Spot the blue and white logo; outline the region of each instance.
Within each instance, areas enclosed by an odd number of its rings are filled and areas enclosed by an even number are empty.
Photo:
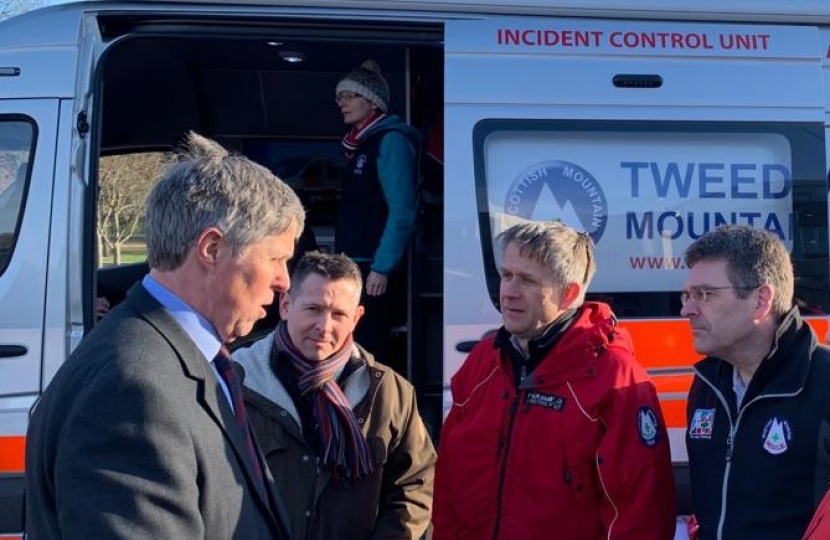
[[[637,422],[637,426],[640,438],[643,444],[648,447],[655,447],[659,441],[659,421],[655,412],[651,407],[641,407],[638,412]]]
[[[762,436],[763,440],[763,448],[772,455],[780,455],[787,451],[792,440],[792,429],[788,420],[784,418],[772,417],[766,424],[763,430]]]
[[[356,162],[356,169],[362,169],[364,168],[366,164],[367,158],[366,154],[362,154],[357,157]]]
[[[608,217],[608,203],[602,187],[592,174],[580,166],[570,162],[558,160],[551,160],[532,165],[523,171],[513,182],[507,192],[503,211],[508,215],[530,220],[545,221],[559,221],[580,231],[586,232],[597,245],[604,232]]]

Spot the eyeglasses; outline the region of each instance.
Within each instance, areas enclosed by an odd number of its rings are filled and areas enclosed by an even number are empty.
[[[737,290],[753,290],[758,288],[757,286],[753,287],[745,287],[724,286],[720,287],[694,287],[680,292],[680,298],[683,305],[691,301],[693,301],[698,304],[706,302],[709,298],[713,291],[730,289]]]
[[[335,103],[339,104],[345,101],[350,101],[356,98],[361,97],[359,94],[352,92],[341,92],[335,96]]]

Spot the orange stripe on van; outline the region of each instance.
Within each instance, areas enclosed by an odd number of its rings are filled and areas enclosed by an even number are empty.
[[[630,332],[634,346],[635,355],[640,364],[647,370],[690,367],[703,357],[694,351],[691,329],[686,319],[668,319],[664,320],[620,320],[620,326],[625,328]],[[828,330],[828,317],[810,317],[805,319],[815,332],[820,343],[824,343],[826,334]]]
[[[702,357],[694,351],[691,330],[687,319],[668,319],[664,320],[620,320],[620,326],[626,328],[631,334],[636,358],[641,365],[648,370],[664,368],[675,368],[690,367]]]
[[[693,378],[692,366],[703,357],[694,351],[692,336],[687,319],[668,319],[666,320],[622,320],[619,324],[630,332],[634,346],[635,357],[644,368],[649,371],[660,396],[660,401],[667,427],[672,428],[686,428],[685,412],[687,400],[685,396],[690,388]],[[824,343],[829,326],[827,317],[812,317],[805,319],[817,335],[819,342]]]
[[[826,343],[825,339],[828,329],[828,317],[821,317],[817,318],[810,318],[805,320],[813,329],[817,336],[820,343]]]
[[[689,373],[676,375],[651,374],[652,379],[657,389],[658,393],[662,395],[667,394],[686,394],[690,389],[694,374],[690,371]]]
[[[0,436],[0,473],[22,473],[25,469],[25,437],[21,436]]]
[[[693,378],[692,365],[702,358],[693,348],[692,335],[687,319],[679,319],[659,320],[621,320],[620,325],[628,330],[631,335],[636,359],[651,375],[657,390],[663,415],[668,428],[686,428],[686,396]]]
[[[686,407],[687,401],[684,397],[683,399],[660,399],[660,405],[667,428],[680,428],[685,429],[686,425]]]

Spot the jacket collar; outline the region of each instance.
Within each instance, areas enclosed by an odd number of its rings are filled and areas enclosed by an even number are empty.
[[[812,354],[818,345],[816,338],[811,329],[800,316],[798,308],[794,307],[786,314],[777,328],[769,351],[762,361],[749,383],[743,403],[748,403],[752,398],[769,394],[786,394],[799,391],[806,383],[809,371]],[[731,389],[733,368],[729,363],[716,357],[706,357],[695,365],[702,376],[721,388]]]
[[[207,377],[209,359],[205,359],[204,355],[194,342],[182,328],[175,319],[141,284],[136,284],[127,292],[127,297],[139,314],[153,326],[170,344],[177,354],[183,369],[188,376],[194,379],[203,380]]]
[[[568,319],[560,318],[541,334],[529,341],[528,348],[532,360],[527,373],[536,376],[567,372],[573,369],[583,370],[587,376],[597,372],[594,365],[597,358],[609,347],[620,347],[627,350],[631,349],[629,334],[617,326],[616,318],[607,304],[599,302],[586,302],[572,313]],[[511,334],[502,327],[497,332],[493,342],[494,348],[504,351],[511,363],[517,385],[524,387],[534,382],[529,376],[523,385],[518,376],[520,370],[515,367],[517,363],[521,363],[524,357],[511,341]]]
[[[272,354],[273,344],[273,333],[259,340],[250,347],[234,351],[233,358],[243,369],[244,374],[243,385],[250,390],[261,396],[288,413],[294,420],[301,430],[302,424],[298,410],[283,382],[277,375],[277,368],[275,363],[281,361]],[[375,382],[380,380],[382,371],[375,367],[372,355],[355,343],[353,358],[359,359],[360,364],[344,381],[343,392],[355,408],[371,392]]]
[[[559,318],[547,326],[540,334],[529,340],[528,345],[528,353],[531,358],[543,356],[551,349],[569,327],[574,320],[577,313],[577,309],[571,309],[562,313]],[[497,348],[511,348],[522,354],[515,343],[514,336],[507,331],[503,325],[498,330],[495,338],[494,345]]]

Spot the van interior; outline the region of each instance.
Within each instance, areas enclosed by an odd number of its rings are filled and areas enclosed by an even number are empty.
[[[383,360],[414,382],[424,418],[435,436],[441,420],[442,370],[442,172],[440,156],[427,157],[426,147],[443,148],[442,141],[430,137],[442,131],[439,124],[443,103],[443,55],[441,26],[421,23],[386,23],[350,20],[327,21],[300,18],[226,18],[191,16],[175,18],[111,13],[99,17],[100,31],[108,46],[96,75],[94,113],[89,120],[91,141],[102,162],[108,157],[143,152],[167,152],[176,148],[190,130],[209,137],[269,168],[295,189],[307,209],[307,227],[313,231],[319,249],[333,250],[333,228],[343,167],[339,143],[346,129],[334,100],[336,82],[367,59],[376,60],[391,88],[390,109],[423,133],[424,143],[419,160],[419,225],[405,264],[407,300],[393,331],[396,357]],[[144,261],[97,268],[95,229],[88,232],[89,299],[99,294],[115,306],[148,269]],[[257,325],[250,340],[271,331],[278,316],[275,311]],[[88,208],[97,208],[96,190],[91,190]],[[93,306],[89,306],[85,319],[94,325]]]

